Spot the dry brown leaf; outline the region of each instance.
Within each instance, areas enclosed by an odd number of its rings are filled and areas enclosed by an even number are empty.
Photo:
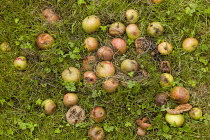
[[[180,104],[182,105],[178,105],[175,109],[170,109],[168,106],[167,111],[167,113],[172,114],[178,114],[182,113],[186,111],[189,111],[192,107],[192,105],[188,104]]]

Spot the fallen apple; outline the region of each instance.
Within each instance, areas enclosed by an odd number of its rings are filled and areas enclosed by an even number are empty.
[[[98,127],[100,126],[96,126],[88,130],[88,135],[91,139],[92,140],[103,140],[105,137],[105,133],[103,129],[104,128]]]
[[[153,37],[157,36],[162,35],[163,31],[164,33],[164,28],[161,23],[162,22],[153,22],[151,23],[150,23],[147,29],[147,33],[151,36]]]
[[[113,50],[109,47],[108,46],[104,46],[100,48],[99,48],[97,52],[97,55],[99,59],[103,60],[108,61],[112,60],[114,54]]]
[[[198,43],[199,44],[197,39],[193,38],[186,38],[183,42],[182,46],[184,50],[188,51],[186,52],[191,52],[196,51],[194,50],[198,47]]]
[[[19,70],[21,71],[26,70],[26,68],[28,65],[26,57],[22,56],[17,57],[14,61],[14,67]]]
[[[127,59],[125,60],[121,63],[121,70],[125,73],[133,72],[137,72],[139,68],[138,63],[134,60]]]
[[[63,98],[63,102],[66,107],[71,107],[69,106],[76,105],[77,104],[79,100],[77,94],[73,93],[69,93],[65,94]]]
[[[155,98],[155,104],[160,107],[164,105],[166,105],[168,97],[169,96],[165,93],[160,93],[156,95]]]
[[[44,114],[48,115],[52,115],[55,111],[56,109],[56,105],[51,99],[47,99],[43,101],[41,105],[41,106],[43,109]]]
[[[174,114],[176,115],[170,114],[167,113],[165,117],[166,121],[171,125],[174,125],[172,126],[178,127],[182,126],[185,121],[185,119],[183,115],[179,114]]]
[[[81,76],[80,72],[77,68],[73,67],[70,67],[66,69],[62,72],[62,79],[65,81],[70,82],[74,81],[75,82],[79,82],[80,80],[80,76]]]
[[[153,0],[151,1],[155,4],[160,3],[164,0]]]
[[[202,110],[200,108],[194,107],[196,108],[192,108],[189,112],[190,117],[195,120],[199,120],[202,116]]]
[[[126,28],[126,33],[128,37],[128,38],[133,39],[135,39],[139,37],[140,35],[140,31],[136,24],[129,24]]]
[[[7,52],[11,50],[11,48],[8,42],[4,42],[0,45],[0,49],[4,52]]]
[[[171,74],[167,73],[162,73],[164,74],[161,74],[160,78],[160,82],[161,86],[165,87],[169,87],[173,85],[174,81],[173,76]]]
[[[84,81],[83,79],[84,83],[86,83],[91,85],[94,84],[96,81],[96,74],[95,76],[94,72],[90,71],[86,71],[84,74]]]
[[[98,30],[98,29],[101,25],[100,19],[96,16],[94,15],[93,15],[86,17],[82,22],[82,27],[85,32],[89,34],[91,34]]]
[[[82,65],[85,70],[93,70],[94,66],[95,66],[97,61],[95,56],[94,55],[91,55],[84,57]]]
[[[69,123],[73,125],[83,122],[85,119],[86,118],[84,109],[80,106],[76,105],[75,105],[71,107],[70,108],[66,114],[66,118],[68,122]]]
[[[96,76],[100,78],[112,76],[115,74],[115,68],[112,62],[108,61],[101,61],[103,62],[99,62],[96,66]]]
[[[173,88],[170,90],[170,98],[175,102],[181,104],[187,103],[189,101],[190,95],[187,89],[184,88],[179,86],[177,86]]]
[[[86,50],[90,52],[91,52],[96,50],[98,47],[98,40],[96,38],[92,37],[89,37],[85,39],[84,44],[84,48],[88,49]]]
[[[39,34],[36,40],[36,43],[39,48],[45,50],[43,49],[48,49],[52,47],[55,42],[53,37],[49,34],[45,33],[40,33],[42,34]]]
[[[166,42],[163,42],[159,44],[158,47],[158,51],[163,55],[167,55],[171,53],[173,49],[173,47],[170,43]]]
[[[104,108],[100,106],[97,106],[93,108],[90,112],[90,116],[95,122],[99,123],[103,121],[106,117],[106,112]]]
[[[53,23],[59,20],[59,17],[58,16],[52,9],[48,8],[46,9],[42,12],[42,14],[45,20],[49,22],[49,23]]]
[[[123,35],[125,32],[125,28],[126,28],[124,24],[120,22],[115,22],[111,24],[109,28],[109,34],[113,36]]]
[[[111,40],[111,43],[114,48],[115,51],[117,55],[121,55],[125,53],[127,50],[126,42],[122,39],[120,38],[115,38]]]
[[[128,9],[125,14],[126,20],[130,23],[136,23],[139,19],[139,14],[137,10],[133,9]]]
[[[104,82],[103,81],[102,88],[108,93],[112,93],[116,91],[119,86],[119,82],[116,78],[112,78],[112,77],[108,79]]]

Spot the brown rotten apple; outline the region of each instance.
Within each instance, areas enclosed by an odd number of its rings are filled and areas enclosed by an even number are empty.
[[[96,74],[95,76],[94,72],[90,71],[86,71],[84,74],[84,83],[91,84],[91,85],[95,83],[96,81]]]
[[[187,89],[184,88],[179,86],[175,86],[177,87],[172,88],[170,92],[170,98],[175,102],[181,104],[187,103],[189,101],[190,95]]]
[[[42,13],[42,14],[44,18],[45,20],[46,18],[46,21],[50,22],[48,23],[53,23],[57,21],[58,20],[59,20],[58,16],[52,9],[48,8],[49,9],[45,9]]]
[[[91,55],[90,56],[86,56],[83,60],[83,65],[82,65],[85,70],[93,70],[94,67],[97,61],[95,56]]]
[[[85,112],[83,108],[77,105],[75,105],[71,107],[68,111],[66,115],[66,118],[69,123],[73,125],[74,125],[81,122],[85,120],[86,116],[85,117]]]
[[[106,117],[106,112],[103,107],[97,106],[93,108],[90,112],[90,116],[94,121],[98,123],[103,121]]]
[[[96,126],[88,130],[88,135],[91,139],[92,140],[103,140],[105,136],[104,130],[100,127],[98,126]]]
[[[48,49],[52,47],[55,42],[53,37],[50,35],[46,33],[42,33],[41,35],[40,33],[36,40],[36,42],[37,46],[41,49]]]
[[[115,22],[111,24],[109,28],[109,31],[110,35],[115,36],[119,35],[123,35],[125,32],[125,28],[126,28],[124,24],[120,22]]]
[[[100,20],[97,16],[93,15],[86,17],[82,22],[82,27],[85,32],[89,34],[93,33],[93,32],[97,31],[101,24]]]
[[[96,66],[96,75],[100,78],[106,77],[113,76],[115,72],[115,68],[112,62],[108,61],[101,61],[103,62],[99,62]]]
[[[114,53],[113,51],[110,47],[104,46],[100,48],[99,48],[97,52],[98,58],[102,60],[108,61],[112,60]]]
[[[111,43],[114,48],[115,51],[117,55],[121,55],[125,53],[127,50],[126,42],[122,39],[120,38],[115,38],[111,40]]]
[[[114,78],[110,78],[108,79],[102,84],[102,88],[108,93],[112,93],[116,91],[119,86],[119,81],[116,79]]]
[[[165,93],[160,93],[156,95],[155,98],[155,104],[158,106],[162,106],[166,104],[167,103],[168,95]]]
[[[64,81],[71,82],[71,81],[78,82],[79,82],[80,78],[81,75],[79,70],[77,68],[73,67],[70,67],[66,69],[62,72],[62,77]]]

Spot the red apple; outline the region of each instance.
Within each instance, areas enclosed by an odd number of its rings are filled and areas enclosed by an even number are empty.
[[[123,35],[125,32],[125,28],[126,28],[124,24],[120,22],[115,22],[111,24],[109,28],[109,34],[113,36]]]
[[[192,108],[189,112],[190,117],[195,120],[199,120],[202,116],[202,110],[200,108],[194,107],[196,108]]]
[[[112,60],[114,53],[113,51],[110,47],[104,46],[100,48],[99,48],[97,52],[98,58],[102,60],[108,61]]]
[[[94,84],[96,81],[96,74],[95,76],[94,72],[90,71],[86,71],[84,74],[84,83],[90,84]]]
[[[26,70],[27,65],[28,66],[27,60],[24,56],[21,56],[17,57],[14,61],[14,67],[19,70],[21,71]]]
[[[82,27],[85,32],[89,34],[91,34],[98,30],[98,29],[101,25],[100,19],[96,16],[94,15],[93,15],[86,17],[82,22]]]
[[[85,70],[93,70],[94,66],[95,66],[97,61],[95,56],[91,55],[90,56],[86,56],[83,60],[83,64],[82,65]]]
[[[128,9],[125,14],[126,20],[130,23],[136,23],[139,19],[139,14],[137,10],[133,9]]]
[[[139,37],[140,35],[140,31],[136,24],[129,24],[126,28],[126,33],[128,37],[128,38],[133,39],[135,39]]]
[[[162,75],[161,73],[160,80],[160,84],[164,87],[168,87],[172,86],[174,82],[173,77],[171,74],[167,73],[163,73]]]
[[[134,60],[127,59],[125,60],[121,63],[121,70],[126,73],[133,72],[137,72],[139,68],[138,63]]]
[[[126,42],[124,40],[120,38],[115,38],[111,40],[111,43],[114,48],[117,55],[121,55],[125,53],[127,50]]]
[[[147,29],[147,33],[151,36],[153,37],[157,36],[162,35],[163,31],[164,33],[164,28],[161,23],[162,22],[154,22],[150,23],[150,24]]]
[[[63,102],[66,107],[71,107],[69,106],[76,105],[77,104],[79,100],[77,94],[73,93],[69,93],[65,94],[63,98]]]
[[[7,52],[11,50],[11,48],[8,42],[4,42],[0,45],[0,49],[4,52]]]
[[[163,42],[159,44],[158,47],[158,51],[163,55],[167,55],[171,53],[173,49],[173,47],[170,43],[166,42]]]
[[[98,123],[103,121],[106,117],[106,112],[103,107],[99,106],[97,106],[93,108],[90,112],[90,116],[94,121]]]
[[[112,93],[116,91],[119,86],[119,81],[116,79],[114,78],[110,78],[108,79],[102,84],[102,88],[108,93]]]
[[[42,14],[44,18],[45,20],[46,18],[46,21],[50,22],[48,23],[53,23],[59,20],[58,16],[52,9],[48,8],[49,9],[45,9],[42,13]]]
[[[189,101],[190,95],[187,89],[184,88],[179,86],[175,86],[177,87],[172,88],[170,92],[170,98],[175,102],[181,104],[187,103]]]
[[[96,75],[100,78],[112,76],[115,74],[115,68],[112,62],[108,61],[101,61],[103,62],[99,62],[96,66]]]
[[[56,104],[50,99],[47,99],[43,101],[41,105],[43,109],[44,114],[49,115],[51,115],[55,112],[56,108]]]
[[[50,35],[46,33],[42,33],[41,35],[40,33],[36,40],[36,42],[37,46],[41,49],[48,49],[52,47],[55,42],[53,37]]]
[[[70,67],[66,69],[62,72],[62,79],[65,81],[70,82],[74,81],[75,82],[79,82],[80,80],[80,76],[81,76],[80,72],[77,68],[73,67]]]
[[[96,126],[88,130],[88,135],[91,139],[92,140],[104,140],[105,134],[104,130],[100,127],[98,126]]]
[[[184,50],[188,51],[186,52],[191,52],[195,51],[198,46],[198,40],[194,38],[186,38],[183,42],[182,46]]]
[[[87,51],[91,52],[96,50],[98,47],[98,40],[96,38],[92,37],[87,37],[89,38],[86,38],[84,42],[84,46],[87,50]]]
[[[170,114],[167,113],[165,117],[166,121],[171,125],[174,125],[172,126],[178,127],[182,126],[185,121],[185,119],[183,115],[179,114],[174,114],[176,115]]]

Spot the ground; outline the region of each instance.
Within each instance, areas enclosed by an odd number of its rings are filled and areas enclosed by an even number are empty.
[[[210,15],[209,0],[203,0],[199,1],[193,0],[174,0],[168,1],[164,0],[158,4],[148,4],[146,0],[120,0],[116,1],[110,0],[30,0],[0,0],[0,43],[7,42],[11,45],[11,51],[7,52],[0,51],[0,127],[0,139],[32,139],[36,140],[53,139],[74,139],[83,140],[88,139],[87,130],[94,126],[100,126],[105,130],[106,139],[120,140],[143,139],[155,139],[192,140],[196,139],[201,140],[205,140],[210,139],[209,131],[210,121],[210,87],[209,82],[210,68],[209,64],[210,28]],[[152,47],[156,46],[164,41],[170,42],[173,46],[173,52],[165,56],[159,55],[154,57],[147,51],[141,55],[136,52],[134,40],[128,39],[126,34],[119,36],[127,41],[128,50],[124,55],[115,57],[112,61],[115,65],[117,71],[115,77],[128,86],[120,86],[117,92],[112,94],[107,94],[102,90],[101,84],[105,79],[98,79],[96,83],[91,86],[85,85],[81,82],[77,84],[70,83],[66,83],[62,80],[61,75],[62,71],[71,66],[76,67],[81,70],[82,74],[85,72],[82,68],[82,58],[89,54],[95,54],[95,52],[87,52],[83,46],[84,38],[91,36],[98,38],[100,47],[106,45],[110,46],[110,40],[114,38],[108,34],[108,28],[111,23],[118,21],[128,25],[125,18],[125,11],[128,9],[136,9],[139,13],[139,21],[135,24],[140,28],[141,37],[145,37],[152,43]],[[171,68],[171,75],[173,75],[175,82],[173,86],[181,86],[187,89],[190,93],[190,98],[189,102],[192,106],[201,108],[203,112],[203,117],[199,120],[193,120],[189,117],[188,112],[182,113],[186,120],[183,126],[177,128],[169,125],[166,121],[164,117],[166,113],[166,107],[174,107],[177,105],[169,100],[166,106],[161,107],[157,107],[154,102],[154,97],[159,93],[168,93],[172,87],[164,88],[160,85],[160,78],[161,72],[159,68],[160,60],[166,60],[170,62]],[[82,123],[72,126],[66,120],[65,115],[69,109],[63,105],[63,95],[68,92],[76,92],[79,97],[79,105],[83,107],[86,113],[86,120]],[[81,24],[83,19],[90,15],[95,15],[99,17],[102,25],[98,31],[90,35],[84,32]],[[128,59],[135,59],[138,63],[141,70],[137,75],[132,75],[128,76],[122,73],[119,67],[121,61]],[[50,33],[55,39],[55,44],[52,49],[40,50],[35,43],[36,38],[41,33]],[[91,109],[96,106],[103,106],[107,112],[107,117],[102,123],[96,123],[90,118],[89,113]],[[165,29],[164,33],[160,36],[156,37],[149,37],[146,31],[148,24],[155,21],[161,22]],[[136,119],[141,119],[144,117],[148,118],[148,122],[154,126],[147,131],[146,136],[140,136],[136,135]],[[41,102],[50,97],[56,103],[57,107],[56,112],[52,115],[44,115],[41,106]],[[190,37],[195,37],[199,42],[199,47],[193,52],[189,53],[183,50],[181,46],[184,39]],[[44,20],[41,13],[45,8],[52,8],[58,15],[60,19],[57,23],[51,24]],[[24,71],[19,71],[13,67],[13,63],[14,59],[19,56],[25,56],[28,61],[28,68]]]

